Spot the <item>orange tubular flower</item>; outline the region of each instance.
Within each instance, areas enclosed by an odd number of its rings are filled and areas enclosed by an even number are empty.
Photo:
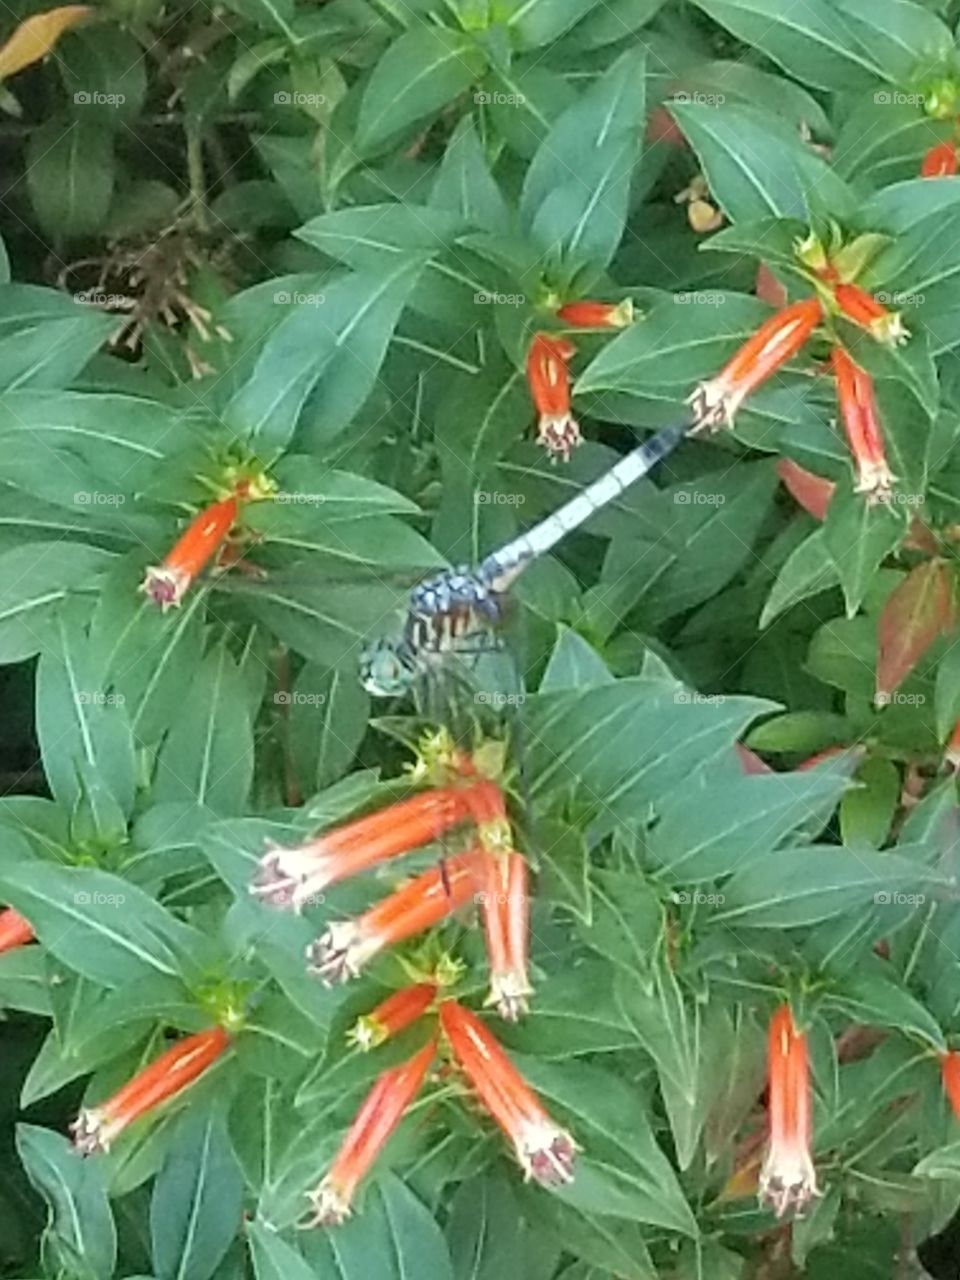
[[[227,537],[236,519],[238,511],[238,498],[232,497],[207,507],[197,515],[159,566],[148,568],[141,590],[164,610],[178,605],[195,578],[211,560]]]
[[[565,339],[538,332],[533,338],[527,357],[527,379],[534,405],[539,414],[538,438],[549,454],[562,456],[566,461],[581,439],[578,425],[572,414],[568,361],[575,353],[576,347]]]
[[[749,395],[801,350],[823,317],[821,303],[815,298],[809,298],[784,308],[767,319],[738,351],[717,376],[701,384],[690,398],[695,428],[715,430],[731,424],[738,408]]]
[[[941,1069],[943,1086],[955,1116],[960,1120],[960,1052],[953,1050],[941,1055]]]
[[[960,721],[958,721],[953,730],[945,752],[945,762],[955,771],[960,771]]]
[[[221,1026],[181,1039],[132,1079],[107,1101],[96,1107],[82,1110],[72,1128],[75,1145],[84,1156],[108,1150],[115,1138],[133,1122],[169,1098],[181,1092],[196,1079],[225,1052],[230,1043],[230,1036]]]
[[[527,998],[533,991],[527,976],[527,961],[529,928],[528,863],[521,854],[512,851],[502,856],[488,854],[485,860],[485,884],[482,896],[482,905],[491,985],[487,1003],[495,1005],[504,1020],[515,1021],[528,1011]]]
[[[335,922],[307,949],[308,971],[315,974],[328,984],[357,976],[365,964],[382,950],[407,939],[438,923],[471,900],[479,886],[482,873],[482,855],[478,849],[447,860],[443,868],[434,867],[414,879],[356,919]]]
[[[547,1185],[557,1185],[572,1181],[576,1145],[572,1137],[553,1121],[483,1021],[468,1009],[453,1001],[445,1001],[440,1007],[441,1025],[456,1059],[485,1107],[513,1145],[518,1159],[527,1176]]]
[[[472,815],[471,800],[472,786],[450,786],[425,791],[294,847],[271,847],[260,861],[259,868],[250,886],[250,892],[271,905],[299,911],[329,885],[359,873],[383,861],[416,849],[434,840]]]
[[[385,999],[370,1013],[359,1017],[348,1036],[349,1041],[364,1051],[375,1048],[412,1025],[425,1013],[435,999],[438,990],[437,983],[428,982],[409,986],[395,992]]]
[[[633,324],[635,319],[632,299],[625,299],[616,304],[594,301],[579,301],[566,304],[557,311],[558,318],[565,323],[578,328],[625,328]]]
[[[811,1102],[806,1035],[797,1030],[789,1005],[783,1005],[774,1014],[769,1027],[768,1070],[769,1146],[760,1175],[760,1197],[781,1217],[790,1207],[800,1210],[819,1193],[810,1148],[812,1132]]]
[[[873,380],[867,372],[857,365],[844,349],[838,346],[832,352],[832,364],[836,376],[839,403],[849,446],[855,462],[857,474],[855,491],[866,495],[869,503],[889,500],[895,480],[887,464],[885,447],[874,390]]]
[[[860,286],[850,283],[835,284],[833,295],[836,305],[844,316],[869,332],[877,341],[891,345],[897,345],[906,341],[909,335],[898,312],[891,311]]]
[[[337,1225],[349,1216],[357,1187],[368,1172],[420,1089],[436,1053],[437,1041],[435,1037],[431,1042],[404,1064],[386,1071],[376,1081],[360,1108],[327,1174],[316,1188],[308,1194],[313,1211],[309,1219],[301,1225],[305,1228]]]
[[[955,142],[945,141],[929,149],[924,155],[921,167],[921,176],[925,178],[951,176],[955,176],[960,168],[960,160]]]
[[[20,947],[34,940],[36,935],[28,922],[12,908],[7,908],[0,911],[0,954]]]

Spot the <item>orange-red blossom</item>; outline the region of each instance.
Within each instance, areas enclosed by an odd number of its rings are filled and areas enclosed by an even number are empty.
[[[513,1145],[518,1160],[526,1175],[546,1185],[557,1185],[572,1181],[576,1148],[573,1138],[554,1122],[484,1022],[475,1014],[455,1001],[446,1001],[440,1005],[440,1022],[454,1057],[484,1106]]]
[[[627,328],[635,321],[632,299],[625,299],[618,303],[610,303],[586,300],[568,303],[561,307],[557,313],[558,318],[565,323],[577,328]]]
[[[356,1190],[399,1123],[421,1087],[436,1053],[437,1037],[405,1063],[384,1072],[376,1081],[360,1108],[328,1172],[318,1186],[308,1193],[312,1208],[310,1218],[301,1225],[305,1228],[337,1225],[349,1216]]]
[[[438,987],[435,982],[425,982],[408,986],[394,992],[379,1004],[369,1013],[358,1018],[349,1034],[349,1040],[364,1051],[376,1048],[412,1025],[428,1010],[437,995]]]
[[[226,1051],[231,1038],[223,1028],[217,1027],[183,1038],[139,1073],[104,1103],[81,1111],[77,1121],[71,1126],[76,1147],[85,1155],[108,1150],[115,1138],[133,1122],[171,1097],[181,1092],[196,1079]]]
[[[736,412],[744,400],[801,350],[823,318],[822,306],[816,298],[808,298],[781,309],[767,319],[716,376],[700,384],[690,398],[694,427],[714,430],[732,423]]]
[[[840,312],[848,319],[867,331],[879,342],[890,345],[897,345],[906,341],[909,335],[898,312],[892,311],[861,287],[853,283],[838,283],[833,288],[833,299]]]
[[[930,148],[924,155],[921,167],[921,176],[925,178],[951,176],[955,176],[960,168],[960,158],[958,154],[956,142],[951,141],[945,141]]]
[[[955,1116],[960,1120],[960,1052],[951,1050],[941,1056],[941,1070],[943,1087]]]
[[[471,816],[473,793],[495,785],[481,781],[470,785],[440,787],[427,790],[293,847],[271,847],[263,857],[250,887],[251,893],[274,906],[300,910],[328,886],[433,841]]]
[[[576,352],[576,347],[566,339],[545,333],[536,333],[532,341],[527,356],[526,368],[528,384],[534,405],[539,415],[538,438],[549,454],[562,456],[566,461],[581,439],[578,423],[572,413],[568,362]]]
[[[887,464],[885,447],[872,377],[856,363],[842,347],[835,346],[831,358],[837,384],[838,398],[846,434],[856,468],[857,477],[855,487],[856,492],[865,494],[870,503],[890,500],[895,479]]]
[[[811,1152],[812,1126],[811,1096],[806,1035],[797,1029],[790,1007],[785,1004],[776,1011],[770,1022],[768,1048],[768,1090],[769,1142],[759,1181],[761,1199],[767,1202],[780,1218],[791,1208],[800,1210],[814,1197],[819,1195]]]
[[[35,934],[29,923],[17,912],[12,908],[7,908],[0,911],[0,953],[16,949],[34,940]]]
[[[490,973],[490,991],[486,1003],[494,1005],[505,1020],[516,1021],[528,1011],[528,997],[534,992],[528,978],[527,963],[529,928],[528,864],[526,858],[518,852],[512,851],[503,854],[486,853],[484,870],[484,887],[480,895]]]
[[[204,508],[193,520],[160,564],[147,569],[141,590],[164,610],[178,605],[194,580],[212,559],[227,537],[237,518],[239,502],[235,495]]]
[[[475,849],[465,854],[447,859],[443,868],[434,867],[414,879],[355,919],[334,922],[307,950],[308,969],[327,983],[347,980],[358,975],[364,966],[378,953],[439,923],[450,914],[472,900],[481,882],[484,855],[480,849]]]

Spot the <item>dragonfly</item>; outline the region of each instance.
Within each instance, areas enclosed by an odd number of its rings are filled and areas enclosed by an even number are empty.
[[[505,616],[509,590],[523,571],[643,477],[674,451],[689,432],[689,424],[666,426],[628,453],[593,482],[530,529],[489,554],[472,570],[465,565],[424,578],[413,587],[399,632],[379,638],[364,648],[360,664],[360,679],[367,692],[378,697],[403,697],[432,675],[446,655],[475,656],[500,648],[503,642],[498,630]]]

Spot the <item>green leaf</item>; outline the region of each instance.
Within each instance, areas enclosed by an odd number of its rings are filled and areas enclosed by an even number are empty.
[[[154,802],[180,802],[204,805],[216,813],[226,816],[241,812],[245,805],[253,773],[253,732],[241,675],[224,642],[209,653],[195,671],[193,683],[186,692],[182,713],[169,732],[160,749],[153,792]]]
[[[215,1273],[228,1248],[240,1232],[244,1190],[242,1174],[228,1136],[222,1110],[215,1105],[187,1110],[172,1135],[165,1162],[155,1182],[150,1208],[151,1244],[153,1261],[158,1280],[208,1280]]]
[[[535,1000],[535,1016],[513,1025],[505,1025],[500,1036],[507,1047],[546,1059],[559,1060],[591,1053],[607,1053],[630,1047],[635,1041],[635,1036],[614,997],[609,965],[595,958],[584,958],[573,970],[553,972],[541,985]]]
[[[584,1063],[549,1064],[530,1057],[520,1061],[521,1071],[554,1112],[559,1107],[569,1118],[573,1135],[583,1149],[573,1183],[554,1192],[565,1202],[583,1210],[643,1221],[695,1238],[700,1232],[671,1165],[656,1142],[642,1095],[614,1074]]]
[[[53,116],[31,133],[27,150],[26,169],[27,184],[37,218],[46,233],[58,243],[96,234],[104,221],[112,198],[114,179],[113,133],[89,115],[77,120]]]
[[[249,1224],[247,1234],[256,1280],[316,1280],[317,1274],[298,1251],[275,1232],[258,1220]]]
[[[569,0],[560,8],[549,0],[512,0],[506,12],[506,25],[511,28],[521,48],[529,49],[538,47],[558,39],[599,5],[599,0]]]
[[[480,1177],[461,1184],[451,1201],[446,1233],[452,1259],[454,1280],[498,1280],[511,1274],[523,1252],[523,1237],[520,1210],[511,1185],[503,1175],[496,1172],[489,1172]]]
[[[317,1280],[399,1280],[455,1280],[450,1255],[442,1233],[433,1216],[415,1195],[395,1176],[387,1174],[378,1179],[364,1197],[362,1213],[348,1220],[335,1234],[318,1232],[303,1238]]]
[[[767,515],[777,483],[776,473],[768,462],[742,463],[714,476],[708,473],[694,481],[661,490],[649,511],[660,527],[653,537],[639,529],[636,534],[613,538],[603,562],[600,583],[586,595],[584,608],[599,633],[612,627],[614,621],[638,606],[652,625],[685,612],[719,592],[744,565]]]
[[[520,214],[533,239],[549,254],[576,265],[585,261],[604,266],[613,258],[624,231],[638,135],[645,115],[646,64],[643,50],[623,55],[579,99],[560,115],[541,144],[528,169],[521,197]]]
[[[115,1225],[98,1163],[84,1159],[62,1135],[33,1125],[19,1124],[16,1129],[17,1151],[31,1181],[47,1202],[51,1215],[49,1237],[60,1266],[85,1280],[112,1280],[116,1263],[117,1241]]]
[[[71,33],[57,45],[56,61],[67,95],[73,101],[73,113],[79,121],[92,120],[100,129],[121,131],[122,127],[132,125],[141,110],[147,89],[146,67],[142,47],[132,34],[118,27],[104,25],[91,29],[82,28]]]
[[[842,91],[875,85],[877,78],[900,86],[948,57],[953,43],[946,25],[920,5],[904,0],[879,0],[865,9],[857,0],[696,0],[697,5],[748,45],[760,49],[793,76],[819,88]]]
[[[822,529],[818,528],[793,550],[781,568],[764,606],[760,619],[760,627],[765,628],[780,614],[802,601],[840,584],[840,578],[836,562],[830,552]]]
[[[735,871],[746,873],[752,865],[776,859],[775,850],[794,832],[812,820],[821,828],[825,826],[850,782],[842,772],[824,773],[812,771],[748,776],[708,785],[696,792],[696,804],[691,804],[691,791],[673,793],[662,805],[657,822],[649,833],[647,846],[650,857],[663,868],[671,884],[678,886],[712,880]]]
[[[855,493],[849,483],[839,485],[829,506],[823,527],[824,545],[830,554],[845,597],[848,618],[855,615],[874,580],[875,572],[882,559],[899,545],[906,532],[903,515],[884,504],[869,505],[862,494]]]
[[[471,35],[440,26],[415,26],[389,46],[374,69],[364,91],[357,124],[356,147],[364,156],[376,152],[391,138],[441,110],[467,89],[484,70],[485,60],[482,50]]]
[[[91,801],[99,788],[107,792],[126,817],[133,808],[135,781],[135,758],[130,724],[122,701],[107,693],[100,679],[98,657],[74,614],[60,619],[56,640],[42,651],[37,671],[36,698],[36,723],[43,765],[51,790],[59,803],[69,811],[74,811],[85,801]]]
[[[622,973],[617,976],[617,996],[624,1013],[642,1044],[656,1064],[663,1100],[668,1115],[681,1169],[687,1169],[693,1161],[701,1132],[706,1119],[706,1110],[702,1103],[701,1050],[700,1046],[701,1018],[700,1010],[687,1004],[672,969],[658,956],[651,967],[649,980],[642,984]]]
[[[754,866],[748,872],[735,874],[724,889],[724,902],[713,912],[712,921],[759,928],[781,929],[803,927],[877,904],[889,903],[894,895],[920,895],[937,884],[936,875],[909,858],[903,849],[895,853],[879,853],[861,848],[811,846],[782,850],[775,862]]]
[[[737,104],[718,106],[673,102],[669,107],[697,154],[713,197],[732,221],[752,221],[772,217],[799,218],[806,221],[810,199],[816,198],[816,209],[824,208],[839,217],[855,208],[853,196],[831,167],[785,123],[757,109]]]
[[[303,435],[315,446],[328,441],[348,424],[371,392],[394,329],[423,264],[421,258],[406,258],[390,272],[372,276],[360,274],[339,277],[298,303],[298,295],[276,294],[279,316],[250,373],[225,410],[225,422],[264,450],[279,449],[289,442],[303,414]]]
[[[71,592],[91,590],[113,560],[113,554],[97,547],[62,541],[58,542],[36,542],[0,552],[0,663],[18,662],[39,652],[59,610]]]
[[[366,732],[371,699],[360,683],[355,672],[325,669],[314,663],[307,663],[300,672],[291,693],[274,695],[276,701],[286,700],[289,707],[291,750],[298,774],[309,791],[323,788],[333,783],[347,771]]]
[[[202,935],[178,920],[148,894],[121,877],[93,868],[62,867],[38,861],[29,861],[0,870],[0,895],[30,921],[42,944],[67,967],[110,989],[135,979],[157,973],[171,977],[179,976],[205,949]]]
[[[490,169],[486,155],[473,121],[466,116],[456,128],[446,148],[430,198],[431,208],[451,211],[467,225],[496,234],[505,234],[511,230],[512,218],[506,202]]]
[[[758,700],[728,697],[723,702],[679,701],[674,693],[664,693],[640,677],[577,691],[528,698],[524,709],[530,724],[530,771],[535,799],[559,790],[573,792],[584,803],[597,808],[602,826],[636,823],[648,807],[660,803],[671,788],[685,782],[695,772],[726,758],[747,722],[773,706]]]

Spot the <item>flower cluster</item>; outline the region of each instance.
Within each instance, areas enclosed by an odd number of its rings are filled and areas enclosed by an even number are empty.
[[[299,912],[331,885],[433,842],[456,829],[466,829],[469,843],[465,851],[450,857],[407,882],[358,917],[332,922],[307,950],[308,970],[329,984],[355,978],[378,954],[427,930],[472,901],[481,904],[490,964],[491,988],[489,1001],[510,1021],[526,1012],[530,988],[527,970],[529,915],[526,859],[514,849],[504,793],[497,783],[479,773],[473,760],[459,756],[442,766],[453,774],[450,780],[293,847],[270,846],[261,859],[250,887],[251,894],[270,905]]]
[[[329,1169],[319,1185],[308,1193],[311,1209],[303,1227],[339,1225],[349,1214],[358,1187],[418,1094],[441,1047],[510,1142],[525,1175],[547,1186],[572,1181],[576,1145],[572,1137],[554,1122],[483,1020],[458,1002],[448,998],[439,1004],[437,1028],[426,1045],[407,1061],[380,1074],[364,1100]],[[395,994],[368,1017],[383,1035],[397,1034],[427,1010],[423,985]]]
[[[561,457],[567,462],[572,451],[581,441],[579,426],[572,412],[569,365],[578,348],[569,339],[553,333],[536,332],[530,344],[526,360],[527,381],[532,401],[538,414],[538,440],[552,457]],[[557,309],[554,315],[564,324],[575,329],[623,329],[634,322],[633,301],[626,299],[618,303],[584,300],[567,303]]]
[[[898,314],[892,312],[858,285],[839,278],[838,270],[817,245],[804,244],[799,251],[815,268],[821,296],[808,298],[778,309],[740,348],[717,375],[700,384],[690,399],[695,430],[715,430],[732,424],[735,414],[744,400],[800,351],[827,317],[827,298],[830,310],[856,323],[878,341],[886,344],[903,341],[907,335]],[[854,360],[836,336],[830,352],[840,411],[856,471],[856,489],[870,503],[890,500],[895,479],[888,465],[873,377]]]

